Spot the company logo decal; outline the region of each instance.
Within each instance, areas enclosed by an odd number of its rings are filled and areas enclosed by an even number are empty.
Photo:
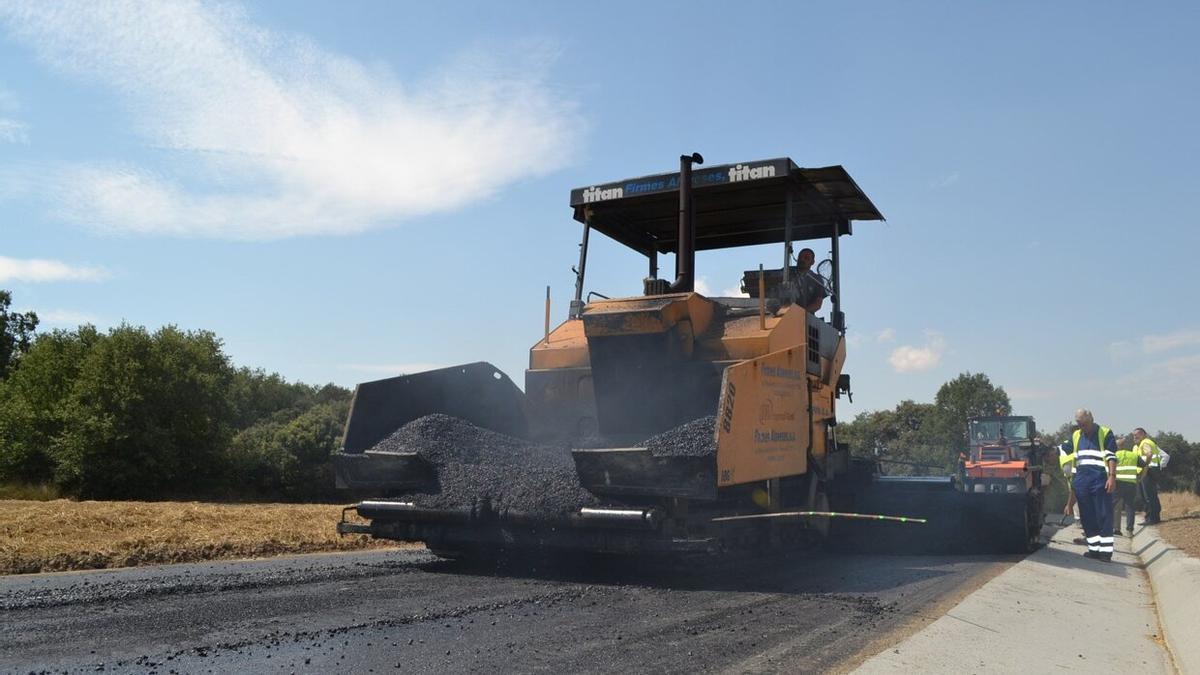
[[[590,187],[583,191],[583,203],[591,203],[613,199],[621,199],[624,195],[624,190],[620,187],[614,187],[604,188]]]
[[[774,177],[776,175],[774,166],[770,164],[753,166],[739,164],[729,169],[729,182],[736,182],[761,179]]]

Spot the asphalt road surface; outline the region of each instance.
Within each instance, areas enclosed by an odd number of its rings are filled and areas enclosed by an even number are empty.
[[[519,566],[503,571],[438,560],[419,549],[64,574],[0,577],[0,672],[364,672],[798,672],[844,669],[943,614],[952,603],[1020,558],[1015,556],[934,557],[820,554],[729,564],[692,564],[684,571],[633,569],[628,563],[591,559],[535,569]]]

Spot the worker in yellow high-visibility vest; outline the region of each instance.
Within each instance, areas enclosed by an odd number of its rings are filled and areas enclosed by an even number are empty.
[[[1066,505],[1062,515],[1073,517],[1076,503],[1076,498],[1072,484],[1076,470],[1075,458],[1074,454],[1067,454],[1060,449],[1059,456],[1060,468],[1065,479],[1067,488],[1068,496]]]
[[[1137,450],[1129,449],[1127,437],[1122,437],[1117,444],[1119,448],[1116,453],[1116,492],[1113,496],[1114,503],[1113,507],[1115,528],[1116,534],[1121,534],[1120,524],[1122,510],[1124,511],[1125,529],[1125,534],[1132,537],[1134,525],[1134,505],[1138,495],[1138,481],[1147,464],[1141,453]]]
[[[1141,482],[1141,490],[1146,506],[1146,515],[1143,525],[1158,524],[1161,518],[1161,505],[1158,494],[1161,466],[1161,451],[1155,442],[1148,436],[1143,428],[1139,427],[1133,431],[1134,448],[1140,452],[1147,463],[1146,475]]]
[[[1074,455],[1076,459],[1076,474],[1072,482],[1080,512],[1080,523],[1084,532],[1087,548],[1083,556],[1096,560],[1111,561],[1114,549],[1112,499],[1111,495],[1116,491],[1116,438],[1109,428],[1096,424],[1090,411],[1082,408],[1076,411],[1075,420],[1079,427],[1060,448],[1063,453]]]

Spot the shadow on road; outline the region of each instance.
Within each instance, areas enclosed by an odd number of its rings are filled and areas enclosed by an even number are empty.
[[[1045,548],[1039,557],[1038,562],[1056,567],[1070,569],[1083,569],[1121,578],[1128,576],[1128,568],[1139,568],[1141,564],[1129,563],[1114,559],[1111,563],[1084,558],[1082,554],[1084,547],[1080,547],[1079,552],[1053,548]]]

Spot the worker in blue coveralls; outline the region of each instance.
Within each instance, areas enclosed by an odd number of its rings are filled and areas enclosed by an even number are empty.
[[[1114,550],[1113,527],[1113,505],[1111,495],[1116,491],[1117,460],[1116,455],[1116,439],[1110,429],[1096,424],[1090,411],[1086,409],[1078,409],[1074,416],[1079,428],[1060,447],[1061,452],[1074,456],[1076,461],[1076,474],[1072,482],[1080,513],[1080,519],[1087,545],[1086,557],[1110,562]]]

